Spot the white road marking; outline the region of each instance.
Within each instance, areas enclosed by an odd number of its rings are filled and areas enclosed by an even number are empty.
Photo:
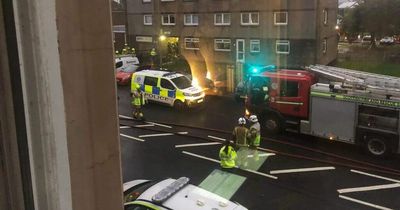
[[[132,126],[134,127],[139,127],[137,128],[144,127],[151,127],[155,125],[153,124],[143,124],[139,125]]]
[[[377,175],[371,174],[364,172],[356,170],[351,169],[350,171],[354,173],[356,173],[372,177],[385,180],[394,182],[399,183],[400,183],[400,180],[393,179]]]
[[[336,190],[341,194],[344,193],[357,192],[372,191],[374,190],[387,189],[400,187],[400,183],[396,183],[394,184],[376,185],[372,186],[358,187],[352,188],[348,188]]]
[[[277,174],[290,173],[307,172],[317,171],[328,170],[333,170],[336,168],[334,167],[315,167],[313,168],[306,168],[292,169],[280,170],[276,170],[270,171],[270,174]]]
[[[213,135],[208,135],[208,137],[216,140],[222,141],[226,141],[226,139],[218,137],[212,136]]]
[[[192,147],[203,146],[214,145],[218,145],[222,143],[216,142],[212,142],[210,143],[201,143],[191,144],[175,145],[175,148]]]
[[[121,126],[118,128],[123,129],[131,128],[131,126]]]
[[[277,155],[274,153],[261,153],[263,154],[258,154],[259,157],[267,157]],[[253,155],[249,155],[246,157],[252,158],[255,156]]]
[[[339,195],[340,198],[354,202],[368,206],[374,208],[384,210],[394,210],[386,207],[385,207],[370,203],[356,199],[341,195]]]
[[[170,126],[166,125],[153,122],[147,122],[147,123],[159,126],[161,127],[172,128],[172,126]]]
[[[218,160],[214,159],[203,156],[189,152],[185,151],[182,151],[182,153],[195,157],[206,160],[220,164],[219,163],[221,162]],[[238,168],[245,171],[259,175],[269,178],[276,179],[278,179],[278,177],[263,173],[256,171],[253,170],[240,168],[236,166],[235,168]]]
[[[139,136],[140,138],[153,137],[166,136],[177,135],[174,133],[160,133],[158,134],[153,134],[141,135]],[[177,132],[177,134],[185,135],[189,133],[187,132]]]
[[[132,139],[138,141],[144,142],[145,140],[135,137],[123,134],[120,134],[120,136],[122,136],[126,138]]]
[[[119,115],[119,118],[128,119],[133,119],[133,117],[131,117],[123,115]]]

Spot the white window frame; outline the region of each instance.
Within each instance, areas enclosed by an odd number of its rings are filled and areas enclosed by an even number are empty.
[[[325,9],[323,11],[323,24],[326,25],[328,24],[328,11],[329,10]]]
[[[143,14],[143,24],[146,25],[152,25],[153,21],[153,15],[149,14],[145,14],[144,16]],[[146,23],[146,17],[151,17],[151,22],[150,23]]]
[[[143,3],[151,3],[152,0],[142,0]]]
[[[195,26],[199,25],[199,20],[200,22],[199,18],[199,15],[197,14],[184,14],[184,25],[189,26]],[[189,16],[190,16],[190,18],[191,22],[187,23],[186,21],[186,17]],[[196,23],[193,22],[194,18],[192,17],[197,16],[197,18],[198,22]]]
[[[200,39],[199,38],[189,37],[187,38],[185,38],[184,41],[184,45],[185,49],[190,50],[199,50],[199,46],[198,48],[188,48],[187,45],[188,42],[199,43],[200,43]]]
[[[214,39],[214,50],[217,51],[222,51],[227,52],[231,51],[232,46],[231,39]],[[225,44],[229,43],[230,47],[229,49],[222,49],[217,47],[219,43]]]
[[[322,42],[322,53],[325,54],[327,53],[327,49],[328,45],[327,38],[324,38]]]
[[[245,12],[241,13],[241,25],[259,25],[259,20],[260,20],[259,16],[259,12]],[[244,23],[243,20],[243,16],[246,15],[247,15],[250,22],[248,23]],[[257,18],[256,22],[253,22],[252,18],[251,18],[253,14],[257,14]]]
[[[276,40],[276,54],[290,54],[290,41],[288,40]],[[287,45],[288,47],[288,52],[279,51],[278,48],[279,45]]]
[[[171,2],[176,0],[161,0],[161,2]]]
[[[274,12],[274,25],[288,25],[288,12],[286,11],[278,11]],[[282,13],[283,13],[284,13],[286,17],[286,21],[284,22],[277,22],[277,15]]]
[[[214,25],[221,26],[226,26],[231,25],[231,17],[232,19],[231,13],[215,13],[214,16]],[[221,15],[222,18],[221,19],[222,22],[221,23],[217,23],[217,15]],[[229,15],[229,22],[227,23],[226,24],[224,20],[226,19],[225,16],[226,16]]]
[[[261,41],[257,39],[254,39],[250,40],[250,52],[253,53],[259,53],[261,50]],[[258,45],[258,51],[253,50],[253,45]]]
[[[176,25],[176,18],[175,14],[163,14],[162,13],[161,18],[162,25]],[[164,16],[168,16],[168,23],[165,23],[164,20]],[[173,16],[175,21],[174,23],[171,23],[171,16]]]

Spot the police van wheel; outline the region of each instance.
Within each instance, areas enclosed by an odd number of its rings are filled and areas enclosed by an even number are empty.
[[[178,100],[177,99],[174,103],[174,108],[180,111],[184,110],[186,107],[186,105],[182,102]]]
[[[383,157],[388,155],[391,153],[391,149],[390,146],[387,141],[386,142],[383,138],[373,135],[366,138],[365,145],[364,145],[366,150],[370,155],[378,157]]]

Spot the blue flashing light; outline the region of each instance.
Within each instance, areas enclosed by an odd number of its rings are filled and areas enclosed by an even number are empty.
[[[252,70],[253,73],[257,73],[258,72],[258,68],[254,67]]]

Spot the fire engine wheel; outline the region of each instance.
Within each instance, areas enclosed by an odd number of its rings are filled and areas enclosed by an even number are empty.
[[[274,115],[270,115],[268,113],[266,117],[265,115],[264,123],[264,127],[267,132],[268,133],[272,134],[276,134],[280,132],[281,132],[282,128],[282,122],[279,117],[278,117]]]
[[[388,144],[385,140],[380,137],[374,136],[370,136],[372,137],[367,138],[365,145],[367,152],[372,155],[382,157],[390,153],[390,149]]]
[[[175,100],[174,104],[174,108],[180,111],[184,110],[186,107],[186,106],[183,102],[179,100]]]

